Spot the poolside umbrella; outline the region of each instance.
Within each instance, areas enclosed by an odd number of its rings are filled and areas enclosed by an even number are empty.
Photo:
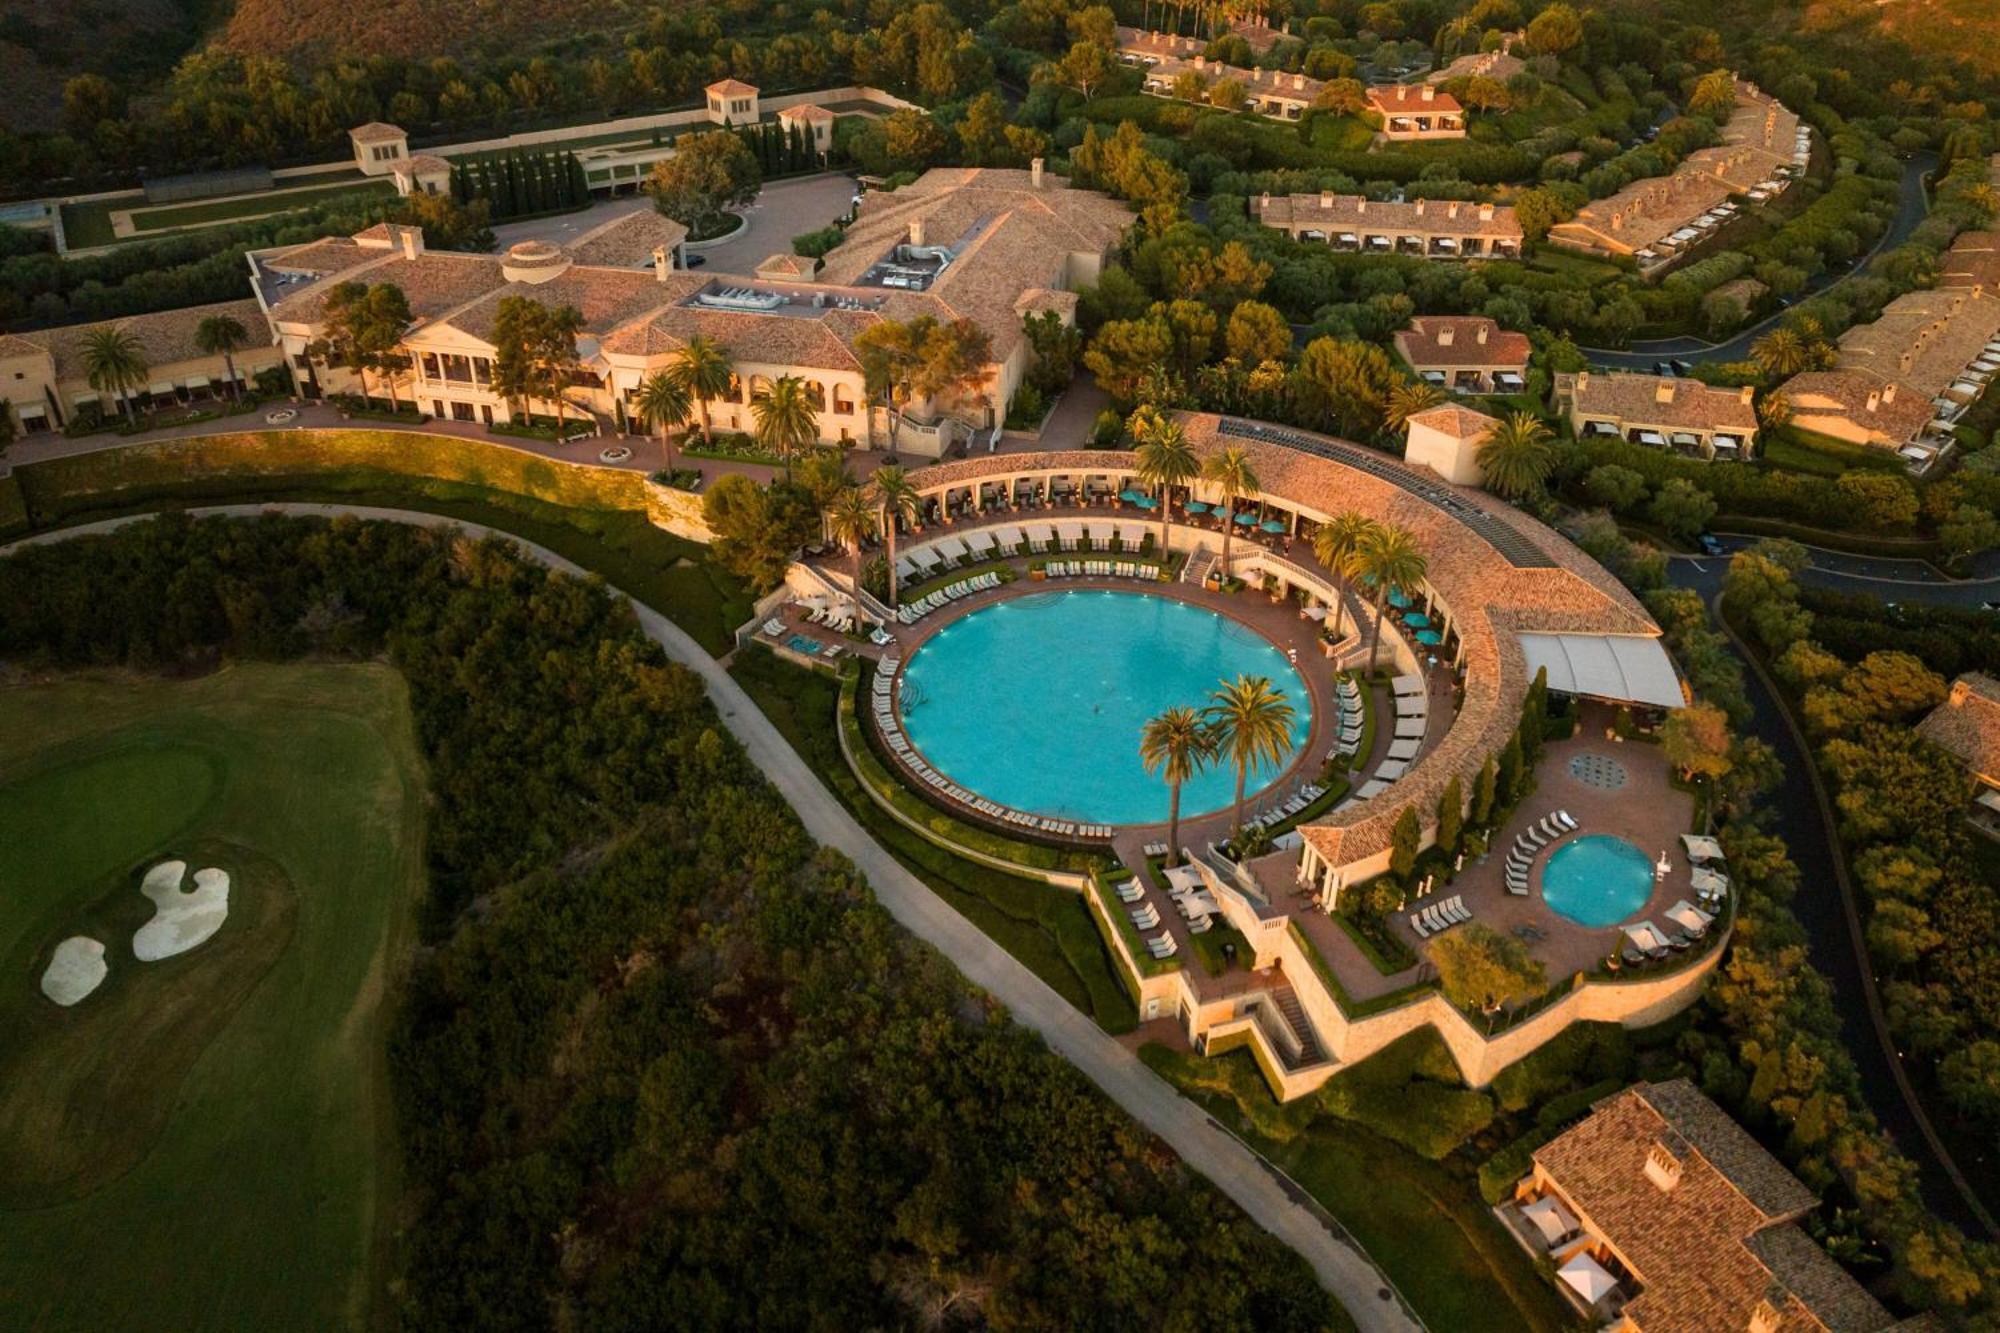
[[[1193,513],[1205,513],[1210,512],[1211,506],[1203,502],[1190,499],[1186,501],[1183,507],[1186,512]]]
[[[1239,513],[1234,516],[1234,522],[1240,526],[1255,526],[1259,521],[1254,514],[1246,513]]]
[[[1127,488],[1119,493],[1119,498],[1129,503],[1138,504],[1150,498],[1135,489]]]
[[[1267,519],[1260,525],[1263,531],[1275,534],[1281,534],[1287,531],[1287,525],[1282,521],[1275,519]]]
[[[1418,631],[1416,637],[1419,642],[1427,646],[1437,646],[1442,644],[1442,636],[1435,630],[1426,629]]]
[[[1559,1268],[1558,1277],[1576,1292],[1588,1306],[1594,1306],[1617,1287],[1617,1281],[1586,1252],[1580,1252]]]
[[[1400,589],[1391,589],[1387,597],[1389,605],[1399,610],[1407,609],[1413,605],[1412,599]]]
[[[1141,495],[1132,495],[1128,493],[1131,502],[1143,510],[1155,510],[1158,506],[1158,501],[1149,496]]]
[[[1431,623],[1427,615],[1419,612],[1412,612],[1405,617],[1405,623],[1412,628],[1421,629],[1428,628]]]

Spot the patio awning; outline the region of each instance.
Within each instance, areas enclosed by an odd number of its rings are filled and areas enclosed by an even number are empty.
[[[1669,948],[1669,942],[1662,932],[1649,921],[1642,921],[1624,927],[1624,934],[1634,945],[1643,951],[1651,952]]]
[[[954,560],[961,559],[971,554],[964,542],[956,537],[945,537],[937,543],[935,549],[942,558]]]
[[[1310,606],[1303,609],[1303,616],[1309,620],[1324,621],[1327,615],[1327,608],[1320,606]]]
[[[1680,839],[1687,854],[1693,861],[1724,861],[1724,852],[1718,840],[1707,835],[1681,834]]]
[[[1559,1278],[1579,1295],[1587,1305],[1594,1306],[1617,1288],[1617,1281],[1586,1252],[1580,1252],[1562,1265],[1558,1272]]]
[[[1363,783],[1354,795],[1356,800],[1369,800],[1387,789],[1388,784],[1376,779],[1372,778]]]
[[[2000,812],[2000,791],[1988,788],[1981,791],[1975,799],[1977,804],[1989,810]]]
[[[25,420],[32,419],[42,419],[46,417],[46,410],[43,404],[36,402],[29,402],[15,405],[15,410],[18,415]]]
[[[1578,1223],[1554,1196],[1550,1195],[1521,1209],[1523,1218],[1531,1223],[1550,1249],[1577,1229]]]
[[[1413,674],[1397,676],[1392,683],[1393,692],[1397,695],[1423,694],[1427,691],[1424,680],[1421,676]]]
[[[1726,893],[1729,887],[1729,881],[1727,877],[1704,867],[1696,867],[1691,874],[1690,885],[1698,894],[1717,894]]]
[[[910,558],[923,569],[928,570],[936,568],[940,561],[939,557],[935,551],[929,548],[917,548],[910,553]]]
[[[1713,919],[1712,915],[1702,911],[1685,900],[1680,900],[1663,914],[1676,923],[1691,931],[1704,931]]]
[[[968,534],[966,541],[972,552],[981,554],[991,551],[993,547],[993,539],[990,533],[979,531]]]
[[[1679,677],[1662,643],[1652,636],[1524,633],[1520,637],[1529,676],[1546,669],[1548,688],[1567,694],[1641,705],[1678,708],[1686,702]]]
[[[1145,541],[1146,531],[1144,524],[1120,524],[1117,529],[1119,538],[1122,544],[1129,549],[1136,549]]]
[[[1406,738],[1392,741],[1386,753],[1386,758],[1396,760],[1410,760],[1416,757],[1421,747],[1421,740]]]
[[[1405,760],[1386,760],[1375,769],[1375,777],[1386,782],[1398,780],[1407,773],[1409,765]]]
[[[1087,526],[1087,531],[1093,546],[1100,547],[1108,546],[1111,540],[1114,529],[1111,523],[1092,523]]]
[[[1012,548],[1017,547],[1021,544],[1023,537],[1021,530],[1011,526],[1003,526],[996,530],[995,535],[1000,544]]]
[[[1026,527],[1025,531],[1029,541],[1039,545],[1046,544],[1053,540],[1053,529],[1047,524],[1033,524]]]
[[[1406,717],[1398,719],[1394,732],[1396,738],[1422,738],[1426,731],[1426,720],[1421,717]]]
[[[147,391],[149,395],[157,397],[174,395],[176,391],[174,385],[167,381],[156,381],[151,383]]]

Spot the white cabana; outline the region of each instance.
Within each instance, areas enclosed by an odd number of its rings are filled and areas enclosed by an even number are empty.
[[[1023,540],[1023,534],[1020,529],[1010,526],[1002,526],[996,530],[995,535],[1000,544],[1010,549],[1017,549]]]
[[[1058,539],[1065,547],[1072,547],[1082,539],[1085,529],[1083,524],[1072,522],[1062,522],[1054,525],[1055,532]]]
[[[955,536],[949,536],[939,540],[934,548],[943,559],[953,561],[962,560],[968,557],[970,553],[964,542]]]
[[[1423,718],[1399,718],[1393,735],[1397,738],[1422,738],[1426,730],[1426,724]]]
[[[1681,900],[1668,909],[1664,915],[1685,929],[1697,933],[1705,931],[1713,919],[1711,915],[1697,908],[1685,900]]]
[[[1421,741],[1414,739],[1398,739],[1391,743],[1386,753],[1387,758],[1397,760],[1410,760],[1416,757],[1421,747]]]
[[[1302,614],[1304,618],[1315,621],[1324,621],[1327,615],[1327,608],[1319,606],[1310,606],[1303,609]]]
[[[1395,701],[1398,718],[1411,718],[1422,719],[1427,716],[1427,695],[1403,695],[1397,697]]]
[[[1562,1265],[1558,1272],[1559,1278],[1580,1296],[1587,1305],[1593,1307],[1616,1289],[1617,1281],[1587,1253],[1581,1252]]]
[[[1724,853],[1719,841],[1706,835],[1682,834],[1680,839],[1689,858],[1697,862],[1724,861]]]
[[[1987,810],[2000,813],[2000,791],[1989,788],[1982,791],[1975,799],[1976,804]]]
[[[1727,877],[1705,867],[1696,867],[1691,873],[1690,886],[1697,894],[1712,895],[1726,894],[1729,888],[1729,881]]]
[[[1651,953],[1665,950],[1670,947],[1669,941],[1663,933],[1649,921],[1642,921],[1624,927],[1624,933],[1628,940],[1640,950]]]
[[[895,568],[899,580],[908,580],[916,571],[916,566],[912,558],[906,556],[898,558]]]
[[[1197,892],[1204,888],[1204,882],[1199,869],[1190,864],[1167,868],[1163,871],[1171,893],[1180,894]]]
[[[1398,780],[1406,774],[1409,766],[1407,762],[1400,760],[1386,760],[1375,769],[1375,777],[1385,782],[1392,782]]]
[[[1376,779],[1371,778],[1362,784],[1355,794],[1355,799],[1364,801],[1373,798],[1388,788],[1388,784]]]
[[[1137,551],[1145,541],[1146,531],[1144,524],[1132,523],[1120,523],[1117,528],[1119,540],[1127,551]]]
[[[1114,525],[1110,523],[1093,522],[1087,525],[1087,532],[1094,549],[1103,550],[1109,547],[1114,531]]]
[[[967,535],[966,540],[971,551],[975,554],[983,556],[991,554],[994,549],[994,542],[990,533],[983,531],[977,531]]]
[[[1411,674],[1396,677],[1392,683],[1393,692],[1398,696],[1419,695],[1426,693],[1426,686],[1422,676]]]
[[[1654,636],[1526,633],[1519,636],[1529,678],[1546,669],[1548,687],[1558,692],[1631,704],[1676,708],[1686,703],[1678,673],[1660,640]]]
[[[1578,1224],[1555,1196],[1549,1195],[1521,1209],[1522,1217],[1531,1224],[1542,1238],[1546,1246],[1551,1249],[1576,1231]]]
[[[1045,547],[1055,539],[1052,528],[1046,524],[1031,524],[1026,526],[1025,533],[1030,543],[1036,546]]]
[[[935,570],[941,562],[935,550],[928,547],[920,547],[911,551],[910,558],[926,572]]]

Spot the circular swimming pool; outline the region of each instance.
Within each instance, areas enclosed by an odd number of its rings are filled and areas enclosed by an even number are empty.
[[[930,765],[959,785],[1003,806],[1044,816],[1111,825],[1164,822],[1170,801],[1164,782],[1146,771],[1138,755],[1144,723],[1171,705],[1202,707],[1219,684],[1240,674],[1266,676],[1295,708],[1294,753],[1310,734],[1311,703],[1302,678],[1270,641],[1221,614],[1169,598],[1137,593],[1077,590],[1034,594],[1001,602],[956,620],[925,641],[904,664],[901,707],[904,732]],[[1183,818],[1226,808],[1233,798],[1234,773],[1226,764],[1199,774],[1182,789]],[[1279,771],[1252,772],[1247,790],[1254,794]]]
[[[1558,848],[1549,858],[1542,875],[1542,894],[1548,906],[1560,915],[1588,928],[1615,926],[1641,909],[1653,892],[1653,866],[1644,852],[1622,838],[1601,834],[1581,837]]]

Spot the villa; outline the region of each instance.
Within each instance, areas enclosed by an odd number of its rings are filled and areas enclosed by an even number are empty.
[[[1411,415],[1406,424],[1405,461],[1412,467],[1426,467],[1451,484],[1476,487],[1483,484],[1483,472],[1478,461],[1478,449],[1498,423],[1491,416],[1454,404],[1445,404]]]
[[[1517,393],[1524,390],[1532,343],[1526,334],[1504,330],[1493,320],[1476,316],[1419,316],[1393,335],[1395,350],[1423,381],[1459,393]]]
[[[1964,765],[1976,792],[1973,799],[1983,827],[2000,827],[2000,681],[1977,671],[1962,675],[1953,682],[1946,700],[1933,708],[1917,726],[1918,735],[1956,756]]]
[[[1954,446],[1954,425],[1985,392],[2000,366],[2000,232],[1962,232],[1944,258],[1937,288],[1906,293],[1889,302],[1875,321],[1850,328],[1839,339],[1837,360],[1831,369],[1803,372],[1781,386],[1793,407],[1793,425],[1840,440],[1897,451],[1915,469],[1927,468]]]
[[[1370,86],[1366,93],[1369,108],[1381,121],[1380,137],[1391,142],[1412,142],[1463,139],[1467,133],[1464,110],[1455,97],[1430,82],[1417,85],[1398,84]]]
[[[1275,69],[1244,68],[1205,58],[1205,41],[1121,26],[1116,32],[1120,63],[1145,68],[1142,90],[1154,96],[1175,97],[1175,82],[1190,74],[1205,88],[1224,81],[1234,81],[1244,89],[1247,107],[1258,114],[1280,121],[1300,121],[1325,86],[1323,81],[1300,74],[1288,74]]]
[[[1324,191],[1317,194],[1263,195],[1250,201],[1251,210],[1261,224],[1285,231],[1296,240],[1323,242],[1337,250],[1381,255],[1396,254],[1443,260],[1519,257],[1524,237],[1512,206],[1451,200],[1384,201]]]
[[[1533,1153],[1533,1167],[1498,1213],[1528,1253],[1553,1265],[1558,1287],[1580,1315],[1608,1333],[1807,1333],[1862,1333],[1931,1326],[1922,1319],[1900,1323],[1807,1234],[1799,1222],[1820,1200],[1687,1079],[1636,1084],[1598,1103],[1587,1118]]]
[[[1739,460],[1753,457],[1759,425],[1751,388],[1721,389],[1690,379],[1621,372],[1586,371],[1556,375],[1555,390],[1559,406],[1566,412],[1576,437],[1611,436],[1705,460]]]
[[[1593,201],[1549,233],[1550,242],[1591,254],[1631,257],[1645,270],[1657,268],[1695,251],[1740,213],[1745,204],[1763,204],[1785,192],[1811,159],[1812,131],[1794,113],[1747,81],[1737,81],[1737,103],[1717,145],[1693,151],[1667,176],[1634,180],[1611,196]]]
[[[1486,78],[1503,83],[1527,69],[1526,62],[1511,54],[1510,47],[1520,34],[1509,34],[1505,45],[1497,49],[1459,56],[1446,66],[1427,75],[1423,82],[1440,85],[1461,79]]]
[[[216,398],[248,386],[259,372],[283,363],[283,353],[269,345],[261,309],[247,299],[10,335],[0,333],[0,408],[9,409],[20,432],[61,431],[91,412],[110,419],[128,410],[141,412]],[[147,369],[145,377],[122,403],[90,386],[85,350],[92,335],[109,328],[134,338]],[[234,318],[248,334],[248,342],[228,359],[201,351],[196,331],[208,317]]]
[[[681,257],[686,229],[653,214],[635,214],[609,222],[563,246],[522,241],[501,257],[427,250],[417,229],[383,224],[357,235],[250,254],[257,309],[309,393],[359,391],[355,377],[315,360],[308,350],[323,336],[322,307],[328,291],[339,282],[390,283],[404,291],[415,320],[403,343],[411,364],[399,391],[435,418],[492,425],[513,420],[513,410],[492,387],[493,329],[500,302],[512,295],[576,309],[584,316],[577,371],[563,405],[577,416],[629,422],[627,406],[643,381],[697,334],[717,340],[731,352],[736,377],[726,398],[710,406],[715,429],[750,431],[754,404],[780,376],[802,378],[817,409],[822,442],[855,446],[882,444],[893,426],[886,408],[870,402],[854,343],[862,331],[885,320],[974,320],[991,338],[992,359],[976,388],[948,402],[906,403],[894,428],[900,450],[931,457],[978,432],[994,431],[1028,366],[1023,317],[1046,310],[1072,321],[1077,286],[1094,280],[1131,219],[1122,205],[1044,174],[1039,160],[1027,171],[937,169],[893,194],[869,194],[840,246],[824,256],[817,274],[791,254],[772,256],[748,276],[688,271]]]

